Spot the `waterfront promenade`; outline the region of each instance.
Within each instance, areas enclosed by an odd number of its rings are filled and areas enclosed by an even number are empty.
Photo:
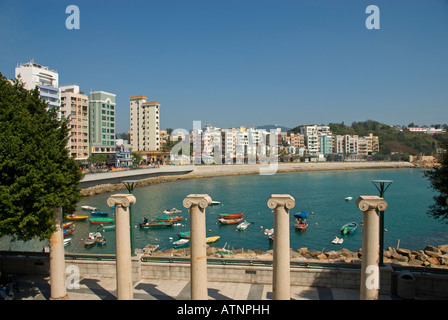
[[[143,279],[134,284],[134,300],[190,300],[190,284],[189,280],[175,280]],[[267,284],[234,283],[222,282],[208,282],[208,300],[272,300],[272,285]],[[68,295],[70,300],[116,300],[116,280],[112,278],[93,279],[89,278],[84,278],[79,280],[79,288],[72,289],[68,289]],[[302,286],[291,286],[291,300],[360,300],[360,295],[359,290],[339,288],[316,287]],[[50,297],[50,290],[49,277],[34,275],[24,275],[17,277],[20,292],[16,294],[16,300],[48,300]],[[395,300],[399,299],[396,295],[380,295],[378,300]],[[431,299],[431,297],[426,297],[426,299]]]

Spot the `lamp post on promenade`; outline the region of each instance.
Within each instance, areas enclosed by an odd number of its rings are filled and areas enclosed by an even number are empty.
[[[384,266],[383,260],[384,250],[384,211],[379,211],[379,251],[379,265],[380,267]],[[393,180],[372,180],[372,182],[379,192],[379,196],[384,199],[384,195],[386,191],[393,182]]]
[[[130,229],[130,233],[131,251],[131,256],[135,256],[134,241],[134,233],[133,218],[132,203],[129,208]],[[140,180],[125,180],[121,182],[123,183],[130,194],[133,195],[133,192],[137,185],[139,181]]]

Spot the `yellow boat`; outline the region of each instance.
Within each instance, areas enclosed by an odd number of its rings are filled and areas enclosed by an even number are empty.
[[[216,241],[221,237],[219,236],[215,236],[211,237],[207,237],[206,239],[206,243],[211,243]]]
[[[84,220],[88,218],[88,216],[83,216],[71,215],[67,215],[66,218],[68,220]]]

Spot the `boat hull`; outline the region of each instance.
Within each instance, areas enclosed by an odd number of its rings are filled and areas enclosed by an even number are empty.
[[[244,213],[229,213],[227,214],[218,214],[219,216],[219,218],[224,219],[235,219],[243,217],[246,214]]]
[[[114,219],[110,218],[93,218],[88,221],[92,224],[108,224],[114,222]]]
[[[242,221],[244,219],[242,218],[232,219],[228,219],[220,218],[219,221],[221,224],[236,224]]]

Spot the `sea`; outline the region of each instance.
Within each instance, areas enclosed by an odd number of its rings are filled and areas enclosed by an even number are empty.
[[[133,213],[134,248],[141,249],[148,245],[159,245],[159,250],[173,249],[173,241],[178,239],[178,232],[190,230],[190,215],[188,210],[182,206],[183,199],[190,194],[208,194],[212,199],[222,204],[206,207],[206,224],[207,236],[220,236],[219,240],[209,245],[220,248],[262,250],[271,250],[274,246],[264,231],[273,228],[274,213],[266,204],[272,194],[290,194],[295,200],[295,207],[290,210],[290,244],[292,249],[307,248],[311,250],[338,250],[345,248],[353,251],[362,247],[362,213],[354,202],[361,195],[380,195],[371,180],[393,180],[384,197],[388,204],[388,208],[384,213],[384,247],[398,247],[421,251],[426,245],[448,244],[448,224],[433,218],[426,213],[433,202],[434,191],[425,177],[423,169],[408,168],[404,169],[373,169],[277,173],[273,175],[246,175],[217,177],[183,180],[138,187],[132,192],[136,198]],[[71,238],[70,244],[65,247],[66,253],[115,254],[115,230],[103,230],[101,226],[91,224],[87,221],[75,221],[75,232],[65,238]],[[179,225],[156,229],[141,229],[138,224],[145,218],[152,220],[162,215],[164,210],[172,208],[181,209]],[[6,236],[0,239],[0,250],[25,251],[42,251],[43,247],[48,246],[48,241],[12,242]],[[97,207],[99,211],[110,212],[108,216],[114,218],[114,211],[105,203],[110,193],[87,197],[79,202],[77,214],[90,216],[90,212],[82,210],[80,206],[87,205]],[[222,225],[218,220],[218,213],[245,213],[244,219],[251,224],[245,231],[236,230],[236,225]],[[107,244],[85,247],[83,241],[89,233],[99,231],[107,240]],[[303,211],[309,211],[307,231],[297,231],[294,227],[294,214]],[[340,230],[343,225],[352,221],[357,222],[359,226],[353,234],[341,236]],[[332,240],[337,236],[344,239],[343,244],[332,244]],[[353,200],[346,201],[345,197],[353,197]]]

